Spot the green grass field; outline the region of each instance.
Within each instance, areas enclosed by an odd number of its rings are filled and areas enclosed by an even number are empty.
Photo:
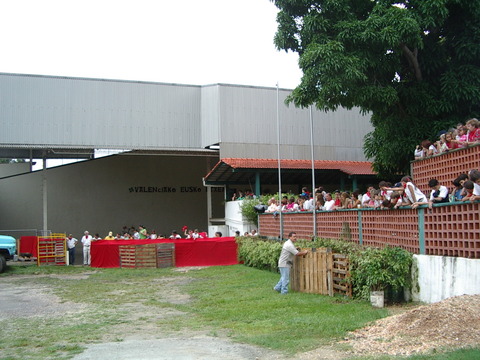
[[[0,329],[0,359],[68,359],[81,352],[86,344],[108,341],[122,341],[127,333],[148,331],[148,335],[173,333],[184,331],[203,331],[212,336],[226,336],[235,341],[252,344],[279,351],[288,355],[335,343],[346,336],[348,332],[388,315],[388,309],[375,309],[365,302],[342,298],[299,293],[290,293],[284,297],[271,289],[278,279],[278,274],[246,267],[242,265],[206,268],[181,272],[174,269],[93,269],[78,267],[43,267],[14,265],[0,276],[0,285],[5,282],[26,286],[44,286],[70,307],[82,310],[60,316],[41,316],[30,318],[17,318],[2,322]],[[416,357],[411,359],[471,359],[480,358],[478,349]]]

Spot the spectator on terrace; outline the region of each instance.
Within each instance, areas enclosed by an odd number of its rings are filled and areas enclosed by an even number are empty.
[[[376,189],[371,185],[369,185],[367,189],[367,191],[362,197],[361,201],[362,207],[368,207],[368,204],[372,198],[372,192]]]
[[[335,209],[340,208],[341,208],[341,194],[339,190],[335,190],[334,195],[334,203]]]
[[[300,197],[309,198],[310,198],[310,192],[308,192],[308,188],[307,187],[303,187],[302,190],[301,195],[300,193]]]
[[[123,240],[124,239],[121,235],[120,233],[117,233],[115,237],[115,240]]]
[[[258,234],[256,230],[257,229],[252,229],[250,234],[253,238],[253,236],[258,236]]]
[[[439,152],[445,152],[459,148],[459,145],[455,139],[452,132],[447,132],[445,135],[445,140],[439,150],[441,151]]]
[[[152,230],[151,234],[150,235],[150,239],[154,240],[158,238],[158,237],[155,230]]]
[[[102,240],[102,238],[100,237],[98,233],[96,233],[94,237],[92,239],[93,241]]]
[[[326,211],[330,211],[335,210],[335,200],[333,200],[330,193],[327,193],[326,196],[326,200],[324,206],[324,210]]]
[[[134,229],[134,231],[133,236],[132,236],[134,240],[139,240],[140,238],[140,234],[138,230],[136,229]]]
[[[434,203],[442,203],[449,202],[449,194],[448,189],[446,186],[440,185],[440,184],[437,179],[431,179],[429,182],[429,186],[432,190],[430,195],[429,204],[429,208],[432,209]]]
[[[132,238],[132,237],[129,232],[125,232],[123,235],[123,239],[126,240],[131,240]]]
[[[468,130],[467,127],[463,126],[459,129],[458,130],[458,134],[455,140],[458,146],[458,148],[462,148],[466,146],[467,140],[467,134]]]
[[[433,145],[429,140],[425,140],[421,142],[421,144],[424,154],[426,157],[434,155],[438,153],[438,151],[435,145]]]
[[[266,211],[266,212],[271,213],[278,212],[279,210],[278,204],[277,200],[273,197],[268,200],[268,207]]]
[[[460,174],[457,178],[452,181],[452,185],[453,184],[455,188],[452,190],[452,194],[453,201],[458,201],[462,200],[463,197],[465,192],[463,186],[464,182],[469,179],[467,174]]]
[[[417,208],[420,205],[428,204],[427,198],[426,197],[416,186],[408,176],[406,176],[401,179],[401,182],[404,187],[406,196],[413,209]]]
[[[313,211],[315,208],[315,202],[313,198],[309,195],[306,195],[304,196],[305,200],[303,206],[303,210],[308,211]]]
[[[142,225],[140,225],[139,228],[139,233],[140,239],[146,239],[148,238],[147,229]]]
[[[171,233],[171,234],[169,238],[172,239],[181,239],[181,236],[176,232],[178,231],[174,230]]]
[[[476,197],[473,192],[474,192],[474,183],[470,180],[468,180],[464,182],[463,187],[465,191],[464,195],[461,201],[473,201]]]
[[[113,240],[116,238],[113,236],[113,232],[111,230],[106,237],[103,239],[108,240]]]
[[[359,199],[359,191],[357,190],[355,190],[351,195],[349,206],[349,208],[355,208],[353,209],[360,208],[361,206],[361,199]]]
[[[215,237],[222,237],[223,236],[222,232],[215,232]]]
[[[238,231],[235,231],[235,237],[240,237],[240,231],[236,230]]]
[[[384,199],[380,207],[384,209],[398,209],[402,204],[402,198],[399,192],[395,191],[391,191],[393,192],[390,195],[390,199]]]
[[[474,189],[473,194],[478,197],[480,198],[480,171],[476,170],[471,170],[469,173],[469,178],[474,184]]]
[[[480,122],[477,118],[472,118],[466,122],[466,126],[468,130],[467,136],[467,140],[466,145],[472,145],[480,143]]]
[[[315,209],[318,211],[324,210],[325,201],[324,197],[321,193],[319,194],[318,194],[316,198]]]
[[[421,145],[417,145],[414,151],[414,159],[417,160],[423,158],[425,156],[424,151]]]
[[[351,207],[349,207],[350,201],[350,197],[348,193],[346,192],[341,192],[340,195],[340,204],[339,206],[335,206],[337,210],[338,209],[347,209]]]
[[[296,202],[294,197],[293,196],[288,199],[288,202],[286,206],[286,211],[289,212],[295,212],[299,211],[299,206]]]
[[[394,191],[389,189],[393,186],[392,185],[390,182],[384,181],[380,181],[379,183],[379,187],[380,193],[383,198],[383,200],[389,200],[392,192]]]
[[[326,195],[327,193],[325,192],[323,187],[321,186],[316,189],[315,190],[315,194],[317,195],[321,195],[323,199],[323,201],[325,201]]]
[[[235,192],[232,197],[232,201],[239,200],[244,200],[245,198],[244,192],[240,191],[238,193],[238,196],[236,192]]]

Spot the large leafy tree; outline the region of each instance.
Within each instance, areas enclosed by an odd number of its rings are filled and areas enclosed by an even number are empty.
[[[374,159],[374,167],[381,175],[386,176],[408,171],[409,161],[413,159],[413,148],[423,139],[436,140],[438,131],[452,127],[480,113],[480,0],[406,0],[402,1],[372,0],[272,0],[280,10],[277,18],[278,28],[274,41],[278,49],[297,52],[303,75],[301,82],[288,99],[298,106],[308,106],[312,104],[323,110],[333,110],[340,106],[348,108],[359,107],[361,111],[370,113],[374,131],[366,135],[364,149],[367,158]]]

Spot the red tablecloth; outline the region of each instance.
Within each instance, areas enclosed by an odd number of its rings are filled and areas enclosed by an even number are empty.
[[[22,236],[20,239],[19,251],[18,252],[19,254],[24,253],[30,253],[33,257],[37,257],[37,247],[38,245],[37,236]]]
[[[234,237],[223,237],[221,238],[212,238],[192,240],[188,239],[183,239],[173,240],[169,239],[145,240],[101,240],[92,242],[91,249],[91,266],[102,268],[114,268],[120,266],[119,251],[119,245],[136,245],[158,243],[175,243],[176,267],[197,266],[228,265],[238,264],[237,253],[237,245]]]

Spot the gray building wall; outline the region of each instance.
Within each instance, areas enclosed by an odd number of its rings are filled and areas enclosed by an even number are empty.
[[[310,159],[310,110],[285,105],[284,101],[292,90],[280,89],[277,103],[277,88],[257,87],[221,84],[201,86],[110,80],[37,76],[0,73],[0,147],[10,147],[58,149],[84,149],[105,148],[139,150],[158,149],[202,149],[213,144],[220,144],[220,157],[225,158],[231,157],[250,158],[277,158],[277,109],[279,113],[281,156],[288,159]],[[341,109],[329,113],[313,110],[315,159],[365,161],[362,148],[364,135],[373,130],[368,117],[361,115],[358,110]]]
[[[98,232],[102,237],[107,235],[108,231],[119,232],[124,225],[131,226],[145,225],[148,230],[155,229],[157,233],[169,233],[174,229],[180,232],[183,225],[207,231],[207,193],[202,184],[202,178],[219,159],[215,156],[161,156],[117,155],[46,169],[48,201],[48,229],[57,232],[71,233],[80,238],[84,230],[88,230],[93,234]],[[42,184],[43,170],[31,173],[5,178],[0,181],[0,229],[43,229],[42,203]],[[223,216],[224,193],[221,187],[218,191],[212,192],[214,216]]]
[[[170,84],[57,77],[0,74],[0,144],[30,144],[31,146],[88,148],[143,149],[178,148],[192,149],[200,147],[200,87]]]

